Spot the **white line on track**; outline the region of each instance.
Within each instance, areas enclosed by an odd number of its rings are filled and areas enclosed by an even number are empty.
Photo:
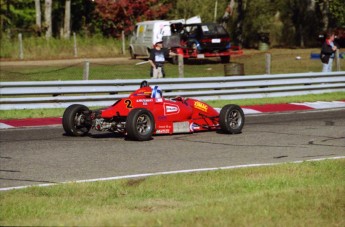
[[[153,176],[162,175],[166,175],[184,173],[189,173],[200,172],[220,170],[234,169],[243,168],[257,167],[266,166],[271,166],[289,163],[297,163],[308,162],[339,159],[344,159],[345,157],[345,156],[336,156],[338,157],[333,157],[316,159],[304,160],[289,162],[273,163],[251,164],[238,165],[222,167],[207,168],[193,169],[182,170],[172,171],[160,172],[152,173],[148,173],[129,175],[112,177],[104,178],[89,179],[85,180],[70,181],[57,183],[42,184],[22,186],[2,188],[0,188],[0,191],[6,191],[18,189],[22,189],[32,187],[45,187],[57,185],[61,184],[76,183],[83,183],[92,182],[105,181],[125,179],[139,178]]]

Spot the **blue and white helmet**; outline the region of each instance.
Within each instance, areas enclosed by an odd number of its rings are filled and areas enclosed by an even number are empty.
[[[161,98],[163,97],[162,92],[162,91],[158,86],[154,86],[153,90],[152,91],[151,98]]]

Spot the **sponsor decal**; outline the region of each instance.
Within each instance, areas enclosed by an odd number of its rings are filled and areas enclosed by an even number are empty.
[[[156,134],[169,134],[170,132],[170,130],[168,129],[158,129],[157,131],[156,129]]]
[[[193,133],[194,130],[200,130],[200,126],[198,124],[192,123],[190,125],[190,129]]]
[[[153,99],[139,99],[135,101],[138,102],[143,102],[141,103],[153,102]]]
[[[157,128],[160,129],[170,129],[173,127],[170,125],[158,125]]]
[[[164,104],[165,115],[167,115],[176,114],[180,112],[179,106],[177,105],[170,104],[166,104],[165,106]]]
[[[194,103],[194,108],[198,109],[202,111],[207,112],[208,108],[209,107],[205,104],[201,102],[197,101],[195,102]]]
[[[173,133],[187,133],[191,132],[190,127],[190,125],[188,121],[183,121],[185,122],[174,122],[173,125]]]

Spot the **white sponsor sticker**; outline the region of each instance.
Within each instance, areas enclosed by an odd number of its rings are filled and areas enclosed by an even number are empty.
[[[165,105],[165,113],[166,115],[179,113],[180,110],[178,106],[176,105]]]

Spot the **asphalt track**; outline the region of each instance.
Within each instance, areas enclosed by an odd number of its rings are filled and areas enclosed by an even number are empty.
[[[137,174],[219,167],[239,165],[288,162],[321,158],[345,157],[345,108],[323,110],[293,111],[282,113],[251,114],[246,116],[246,123],[242,134],[232,135],[223,134],[218,132],[209,132],[190,134],[183,134],[168,136],[155,136],[152,141],[142,142],[129,141],[112,133],[103,133],[92,131],[92,135],[85,137],[66,137],[61,126],[16,128],[0,130],[0,189],[12,187],[55,183],[91,179],[104,178]]]

